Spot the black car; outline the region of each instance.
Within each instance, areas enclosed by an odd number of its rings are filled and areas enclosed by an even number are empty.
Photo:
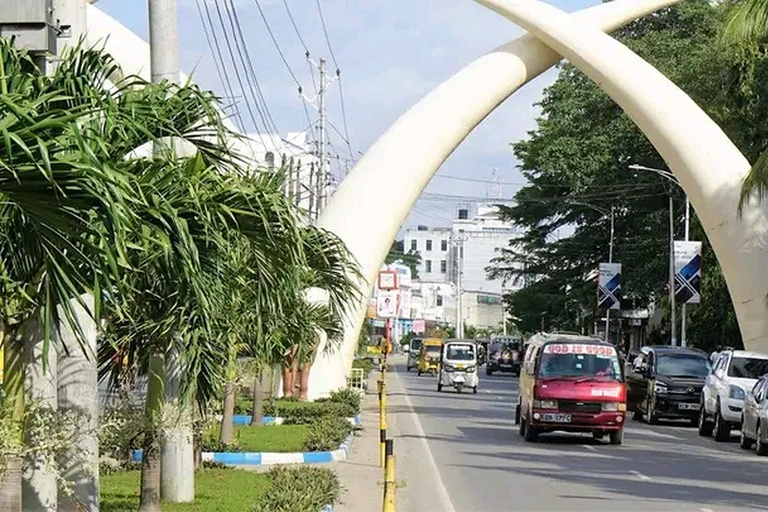
[[[659,418],[676,419],[687,419],[695,426],[698,420],[702,389],[711,365],[707,354],[701,350],[669,346],[646,346],[641,349],[641,356],[635,359],[632,370],[626,378],[628,388],[627,397],[627,409],[634,411],[635,420],[642,419],[648,423],[655,423]]]
[[[496,338],[491,341],[486,367],[486,375],[492,375],[494,371],[513,373],[519,377],[522,360],[522,341],[514,338]]]

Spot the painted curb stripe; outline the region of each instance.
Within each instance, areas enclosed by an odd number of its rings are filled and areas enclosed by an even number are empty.
[[[339,446],[338,450],[319,452],[299,452],[287,453],[265,452],[202,452],[202,461],[212,461],[232,465],[272,465],[295,464],[313,464],[347,460],[353,433]],[[133,462],[141,462],[142,450],[135,450],[132,454]]]
[[[252,419],[250,415],[233,415],[233,425],[250,425]],[[262,418],[262,424],[283,424],[284,419],[281,417],[266,416]],[[361,416],[359,415],[354,416],[356,417],[348,418],[350,422],[353,426],[357,426],[361,424]],[[221,419],[221,415],[217,415],[217,420]]]

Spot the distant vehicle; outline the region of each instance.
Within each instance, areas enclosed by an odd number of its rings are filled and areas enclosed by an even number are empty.
[[[436,338],[424,339],[420,349],[417,369],[419,377],[424,373],[428,373],[433,374],[437,372],[439,368],[443,340]]]
[[[519,377],[522,360],[522,340],[510,337],[495,337],[491,340],[489,353],[486,366],[486,375],[492,375],[495,371],[502,372],[513,373]]]
[[[660,418],[675,419],[686,419],[693,425],[697,425],[700,407],[702,389],[710,368],[710,363],[706,352],[696,349],[660,345],[641,348],[642,357],[636,358],[632,373],[627,375],[628,395],[628,407],[634,414],[634,418],[638,420],[642,419],[649,424],[655,424]]]
[[[438,374],[437,391],[441,392],[445,386],[451,386],[460,394],[464,388],[470,388],[476,394],[478,390],[479,381],[477,369],[477,344],[472,340],[451,339],[446,341],[442,349]]]
[[[418,365],[419,355],[420,351],[424,338],[412,338],[404,348],[407,353],[406,366],[406,370],[409,371],[413,368],[416,368]]]
[[[520,434],[529,442],[535,441],[540,434],[554,431],[577,432],[591,432],[598,440],[608,434],[611,444],[622,445],[626,406],[626,388],[618,354],[614,346],[599,339],[580,335],[539,333],[530,339],[524,356],[520,378],[520,390],[516,418]]]
[[[741,448],[746,449],[750,449],[754,443],[757,455],[768,455],[768,375],[763,375],[755,384],[752,389],[748,392],[744,401],[740,443]]]
[[[768,372],[768,354],[738,350],[725,349],[717,354],[711,371],[706,379],[702,397],[702,406],[700,410],[699,425],[699,433],[703,436],[714,435],[715,440],[721,442],[729,440],[732,428],[741,428],[742,411],[747,393],[752,390],[758,379]]]

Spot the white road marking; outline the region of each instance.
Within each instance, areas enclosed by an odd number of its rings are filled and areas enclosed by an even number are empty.
[[[625,433],[644,435],[656,437],[660,438],[673,439],[679,440],[683,438],[674,435],[661,433],[650,430],[643,429],[625,428]]]
[[[631,471],[629,472],[641,480],[648,481],[652,479],[648,476],[641,473],[637,471]]]
[[[427,453],[427,462],[434,473],[437,483],[438,498],[442,503],[441,510],[448,512],[456,512],[444,483],[428,442],[425,432],[418,416],[416,413],[409,395],[401,381],[401,386],[405,392],[403,394],[406,405],[411,411],[418,436],[423,443]],[[399,381],[399,375],[396,371],[394,374]]]
[[[597,450],[594,446],[588,445],[584,445],[584,449],[585,448],[591,451],[597,452]]]
[[[714,512],[713,509],[707,508],[700,508],[701,512]]]

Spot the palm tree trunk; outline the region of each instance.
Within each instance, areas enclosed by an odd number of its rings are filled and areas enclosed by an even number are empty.
[[[312,364],[311,362],[302,364],[300,368],[300,378],[299,380],[300,384],[299,399],[302,401],[307,401],[308,393],[308,388],[310,372]]]
[[[225,386],[225,392],[220,431],[220,443],[228,445],[232,444],[234,431],[233,426],[234,419],[235,397],[236,392],[234,383],[232,381],[228,381]]]
[[[146,415],[145,437],[143,449],[140,494],[140,512],[161,512],[160,506],[161,482],[161,426],[164,391],[165,363],[163,353],[154,352],[150,358],[146,402]]]
[[[259,368],[253,386],[253,403],[251,423],[252,426],[258,427],[262,426],[263,420],[263,403],[262,380],[262,372]]]
[[[21,512],[22,508],[22,461],[20,457],[11,456],[6,459],[6,470],[4,475],[0,476],[0,509],[4,512]]]

